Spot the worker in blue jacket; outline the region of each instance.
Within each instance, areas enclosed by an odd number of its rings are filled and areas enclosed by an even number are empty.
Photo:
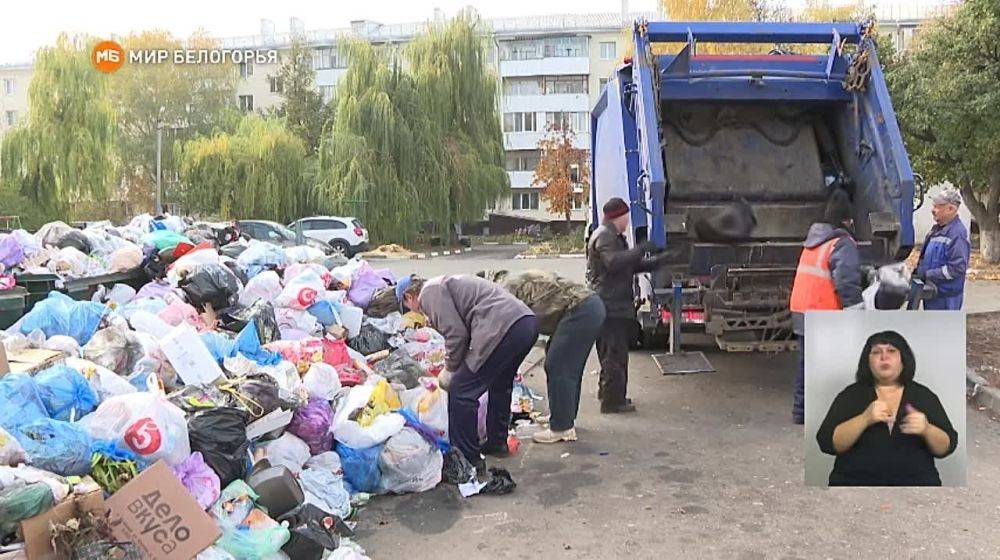
[[[925,240],[914,277],[933,283],[937,288],[937,296],[933,299],[924,301],[924,310],[958,310],[962,308],[966,272],[970,258],[970,243],[968,231],[958,216],[961,199],[960,193],[956,189],[948,188],[932,197],[932,215],[935,223]]]

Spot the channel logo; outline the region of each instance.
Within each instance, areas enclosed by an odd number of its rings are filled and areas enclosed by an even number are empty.
[[[107,40],[99,42],[95,45],[91,56],[92,64],[100,71],[106,73],[112,73],[118,70],[125,62],[125,52],[121,45],[114,41]]]

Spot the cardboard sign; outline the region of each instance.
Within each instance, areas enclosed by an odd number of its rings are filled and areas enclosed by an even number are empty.
[[[155,560],[189,560],[216,541],[221,535],[220,527],[204,511],[163,461],[158,461],[120,489],[106,501],[109,512],[109,520],[115,537],[120,540],[134,542],[142,549],[143,557]]]

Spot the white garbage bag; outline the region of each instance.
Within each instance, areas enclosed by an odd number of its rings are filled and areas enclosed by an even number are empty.
[[[443,456],[438,448],[425,440],[421,435],[411,428],[403,428],[400,432],[388,439],[380,454],[379,463],[382,474],[379,485],[380,491],[390,493],[424,492],[433,488],[440,482],[443,464]]]
[[[93,438],[112,440],[124,445],[145,459],[152,461],[163,459],[170,465],[179,465],[190,455],[190,449],[187,426],[183,411],[167,400],[161,393],[138,392],[111,397],[100,404],[97,410],[81,419],[80,423]]]

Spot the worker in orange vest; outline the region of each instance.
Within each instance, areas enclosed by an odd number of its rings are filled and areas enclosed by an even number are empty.
[[[804,409],[805,343],[804,314],[809,311],[822,310],[835,310],[863,307],[859,253],[853,234],[853,211],[849,196],[844,190],[838,188],[832,192],[826,203],[823,221],[812,224],[805,241],[792,287],[790,306],[792,314],[793,330],[800,340],[799,362],[794,389],[792,417],[796,424],[804,424]]]

